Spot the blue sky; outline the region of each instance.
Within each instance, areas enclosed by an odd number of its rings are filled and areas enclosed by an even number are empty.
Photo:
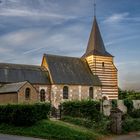
[[[75,56],[78,57],[82,56],[86,49],[89,36],[93,20],[93,0],[1,0],[2,2],[0,5],[0,62],[31,64],[41,64],[42,54],[47,53],[61,55]],[[131,89],[140,90],[140,0],[96,0],[97,6],[97,18],[106,48],[111,54],[115,56],[115,63],[118,69],[119,77],[119,86],[124,89]]]

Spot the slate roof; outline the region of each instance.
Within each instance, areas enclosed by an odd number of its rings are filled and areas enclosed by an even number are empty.
[[[0,88],[0,93],[13,93],[18,92],[20,88],[24,86],[27,82],[27,81],[23,82],[8,84],[2,85]]]
[[[60,56],[52,55],[48,54],[44,54],[44,58],[45,57],[51,74],[53,81],[54,84],[65,84],[82,85],[101,85],[100,81],[98,77],[99,76],[93,76],[93,75],[88,66],[86,62],[79,58],[72,57]]]
[[[16,64],[0,63],[0,83],[14,83],[19,82],[28,81],[33,84],[50,84],[48,73],[48,72],[43,70],[40,66],[26,65]]]
[[[104,56],[113,57],[111,54],[106,51],[104,43],[100,32],[99,27],[95,16],[94,19],[94,20],[92,28],[90,35],[90,37],[88,43],[87,49],[85,55],[84,53],[83,57],[86,57],[90,55],[95,55]]]

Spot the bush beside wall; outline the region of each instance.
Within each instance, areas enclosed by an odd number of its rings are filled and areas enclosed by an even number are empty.
[[[133,110],[134,109],[133,102],[131,99],[125,99],[124,102],[124,104],[127,108],[127,113],[130,114]]]
[[[48,117],[50,110],[50,104],[48,103],[46,103],[44,104],[25,105],[1,105],[0,108],[0,123],[4,123],[11,124],[18,126],[29,126],[43,119],[46,119]]]
[[[112,108],[116,108],[117,106],[117,101],[118,100],[114,99],[110,102],[112,102]]]
[[[140,118],[140,109],[134,109],[129,115],[133,118]]]
[[[140,131],[140,118],[138,119],[139,118],[136,119],[132,118],[128,118],[124,120],[122,124],[123,131],[126,132],[139,131]]]

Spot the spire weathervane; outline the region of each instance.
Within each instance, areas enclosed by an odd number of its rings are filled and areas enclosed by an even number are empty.
[[[94,0],[94,17],[96,17],[96,1]]]

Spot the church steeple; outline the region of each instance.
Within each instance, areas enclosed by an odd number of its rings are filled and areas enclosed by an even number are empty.
[[[113,60],[113,56],[107,52],[102,38],[98,24],[96,18],[96,5],[94,0],[94,20],[88,43],[86,51],[82,58],[88,65],[93,74],[94,75],[98,76],[99,80],[100,79],[102,86],[102,98],[104,97],[108,99],[118,99],[118,82],[117,73],[117,69],[114,64]]]
[[[94,20],[92,28],[90,35],[90,37],[88,43],[87,49],[85,54],[82,56],[84,57],[92,55],[106,56],[111,57],[113,56],[107,52],[105,48],[105,46],[101,35],[98,24],[96,19],[96,15],[94,15]]]

